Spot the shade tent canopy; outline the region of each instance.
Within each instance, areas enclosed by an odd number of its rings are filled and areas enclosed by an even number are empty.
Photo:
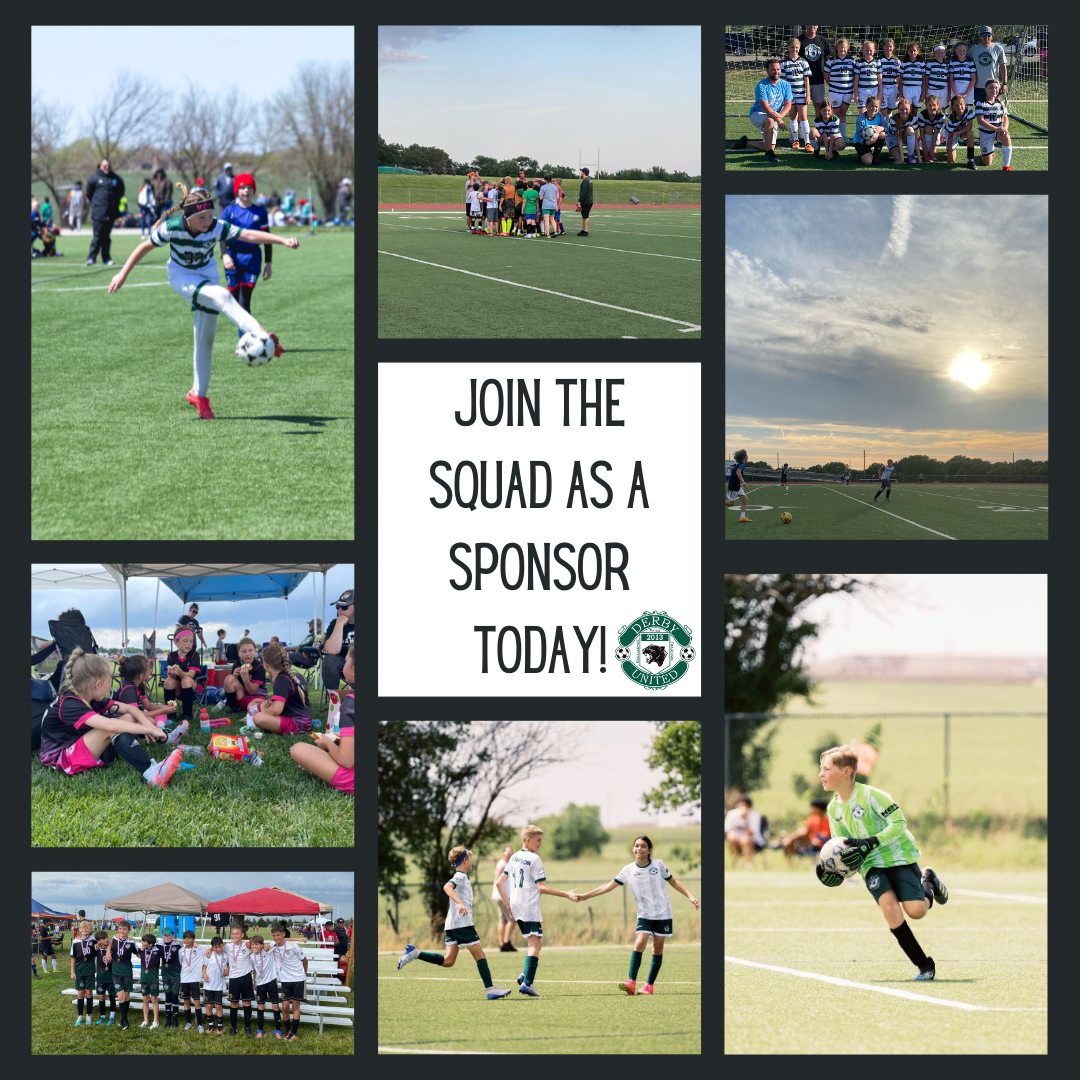
[[[228,576],[185,578],[175,577],[161,579],[161,583],[187,604],[214,601],[232,601],[270,597],[284,598],[290,595],[307,575],[301,574],[270,574],[247,576]]]
[[[58,912],[32,899],[32,918],[76,919],[76,915]]]
[[[201,915],[206,914],[209,903],[207,899],[192,891],[171,883],[166,883],[155,887],[106,901],[104,909],[125,912],[138,912]]]
[[[122,578],[142,577],[159,578],[194,578],[283,574],[302,574],[329,571],[336,563],[323,564],[102,564],[106,569],[120,574]]]
[[[290,891],[274,887],[256,890],[223,899],[208,905],[207,913],[224,912],[240,915],[267,916],[315,915],[332,912],[332,906],[321,903]]]
[[[51,567],[45,564],[31,564],[32,576],[32,589],[67,589],[71,590],[94,589],[113,589],[120,590],[122,586],[122,578],[120,574],[102,564],[68,564],[58,567]]]

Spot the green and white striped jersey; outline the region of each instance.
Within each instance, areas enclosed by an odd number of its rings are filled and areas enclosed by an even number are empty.
[[[917,862],[921,853],[914,837],[908,829],[905,816],[891,796],[884,791],[856,781],[851,796],[844,803],[836,793],[827,808],[831,834],[835,838],[866,838],[877,835],[880,843],[867,857],[859,871],[864,874],[871,868],[907,865]]]
[[[170,258],[173,263],[188,269],[199,270],[213,265],[215,244],[222,240],[238,240],[242,230],[234,224],[221,222],[219,218],[214,218],[212,228],[195,237],[189,232],[181,215],[175,215],[165,221],[150,233],[150,240],[155,247],[170,246]]]

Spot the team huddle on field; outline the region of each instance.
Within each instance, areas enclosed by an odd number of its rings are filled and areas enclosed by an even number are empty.
[[[566,233],[561,221],[563,193],[560,182],[547,172],[542,180],[527,180],[522,168],[515,183],[508,175],[499,183],[483,180],[474,172],[469,173],[466,191],[467,230],[472,234],[535,237],[543,236],[552,237]]]
[[[896,55],[896,41],[887,37],[881,44],[882,54],[879,58],[875,41],[863,41],[858,59],[849,55],[850,42],[844,37],[835,42],[835,54],[812,24],[801,37],[788,39],[786,59],[771,58],[765,62],[766,78],[758,82],[749,118],[762,133],[762,140],[738,139],[733,149],[762,149],[768,162],[780,161],[775,153],[779,132],[789,124],[791,150],[803,150],[831,161],[848,145],[847,114],[853,102],[857,108],[853,146],[862,165],[876,165],[883,149],[894,164],[934,163],[938,146],[944,146],[947,165],[954,165],[958,144],[966,146],[968,168],[975,169],[976,146],[983,165],[993,167],[996,144],[1002,147],[1003,170],[1012,171],[1008,110],[999,96],[1007,91],[1004,50],[993,41],[991,27],[981,27],[981,44],[970,50],[964,42],[955,43],[951,61],[945,43],[934,46],[931,61],[923,58],[918,42],[907,42],[902,59]],[[813,104],[814,118],[808,120],[807,105]]]

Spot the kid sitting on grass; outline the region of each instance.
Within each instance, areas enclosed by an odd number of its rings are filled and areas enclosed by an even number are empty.
[[[950,111],[946,118],[945,126],[946,136],[946,160],[949,167],[955,164],[956,145],[962,140],[966,141],[967,151],[967,167],[972,170],[976,169],[974,158],[974,146],[973,115],[968,110],[966,102],[962,96],[955,94],[950,101]]]
[[[266,731],[284,734],[299,734],[310,732],[312,723],[311,707],[306,682],[302,676],[292,674],[290,660],[286,650],[279,645],[271,644],[264,649],[262,656],[267,675],[267,681],[272,684],[271,698],[251,719],[251,723]]]
[[[332,787],[349,794],[354,794],[354,693],[351,686],[355,677],[353,652],[354,646],[350,646],[341,675],[351,687],[342,697],[340,708],[340,729],[337,740],[330,732],[313,734],[314,745],[295,743],[290,747],[290,755],[302,768],[329,783]]]
[[[935,95],[929,95],[926,100],[926,106],[918,116],[920,152],[923,160],[929,163],[933,163],[935,158],[936,140],[945,123],[945,116],[940,107],[940,99]]]
[[[899,164],[905,162],[904,149],[906,145],[908,163],[916,164],[915,148],[918,126],[918,120],[907,97],[899,97],[896,102],[896,110],[887,123],[886,142],[893,162]]]
[[[48,708],[42,722],[40,762],[70,775],[109,764],[119,756],[135,769],[152,786],[165,787],[178,767],[182,752],[178,747],[160,764],[152,760],[135,737],[144,735],[148,742],[165,742],[167,737],[146,714],[134,705],[113,702],[110,698],[111,666],[104,657],[86,653],[78,646],[67,660],[64,686],[60,695]],[[104,715],[113,708],[121,715]]]
[[[266,673],[262,661],[257,658],[257,647],[252,639],[246,636],[238,642],[239,661],[233,665],[233,671],[225,676],[224,685],[229,709],[243,711],[254,701],[262,701],[262,689],[266,680]]]
[[[450,881],[443,886],[443,891],[451,898],[445,922],[445,942],[447,949],[445,956],[434,952],[422,952],[409,943],[396,964],[399,970],[416,958],[432,964],[445,967],[453,967],[461,946],[467,948],[476,962],[478,971],[485,987],[486,999],[495,1000],[509,995],[511,990],[494,988],[488,964],[475,927],[472,911],[472,886],[467,875],[473,868],[471,853],[463,846],[456,846],[449,852],[449,860],[455,871]]]
[[[180,687],[182,703],[181,719],[193,720],[192,710],[194,702],[196,679],[203,674],[198,654],[194,647],[194,633],[185,627],[177,631],[174,637],[175,650],[168,654],[166,670],[167,677],[164,682],[164,696],[166,704],[176,699],[176,689]]]
[[[177,709],[174,701],[160,706],[147,697],[145,683],[150,673],[151,661],[147,657],[139,655],[126,656],[120,663],[119,668],[121,680],[119,688],[113,695],[113,700],[121,703],[138,706],[146,715],[156,720],[160,728]],[[178,729],[170,737],[170,742],[175,742]]]
[[[662,861],[652,859],[652,841],[645,835],[635,838],[633,845],[634,861],[623,868],[612,881],[577,897],[582,900],[612,891],[615,887],[629,884],[635,903],[637,914],[636,936],[627,980],[618,985],[631,996],[636,992],[649,995],[654,993],[654,985],[662,964],[664,943],[672,934],[672,906],[665,882],[685,896],[698,911],[701,903],[671,873]],[[636,981],[645,946],[652,938],[652,957],[647,983],[637,992]]]
[[[883,118],[878,111],[878,99],[871,95],[864,99],[864,111],[860,112],[856,122],[856,150],[863,165],[870,165],[876,163],[879,152],[885,145],[885,134]]]
[[[838,117],[834,115],[831,103],[827,100],[821,104],[821,114],[812,131],[811,136],[814,146],[814,155],[818,156],[824,147],[826,160],[830,160],[840,152],[847,144],[845,137],[840,134],[840,122]]]
[[[913,981],[930,981],[936,977],[935,961],[925,954],[904,918],[905,913],[913,919],[923,919],[936,900],[940,905],[948,902],[948,890],[931,867],[921,871],[918,865],[920,850],[898,805],[889,794],[854,779],[858,761],[856,750],[849,745],[825,750],[820,756],[819,776],[824,790],[835,792],[827,808],[832,837],[845,839],[844,864],[848,869],[862,873],[866,887],[878,905],[892,934],[919,972]],[[817,877],[828,887],[836,887],[844,883],[844,876],[826,872],[818,861],[816,868]]]

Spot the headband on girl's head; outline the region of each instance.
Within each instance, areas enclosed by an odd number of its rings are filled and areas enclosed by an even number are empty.
[[[192,631],[184,629],[177,632],[174,636],[174,640],[178,639],[184,636],[188,636],[195,637]]]
[[[465,859],[469,854],[467,847],[459,857],[454,863],[453,865],[455,869],[461,865]]]
[[[196,214],[213,209],[213,200],[208,199],[183,205],[183,217],[186,219]]]

